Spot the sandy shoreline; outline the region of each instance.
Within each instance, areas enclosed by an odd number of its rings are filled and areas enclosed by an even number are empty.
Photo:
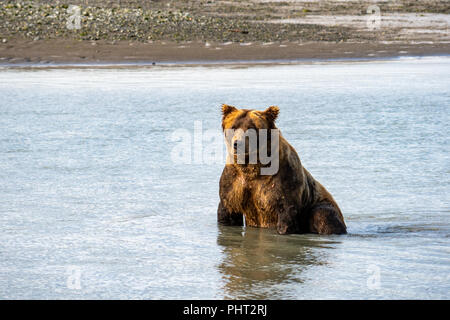
[[[372,59],[402,56],[417,56],[446,55],[450,54],[450,43],[394,43],[371,42],[367,43],[349,43],[317,42],[295,43],[291,42],[277,43],[200,43],[196,42],[184,43],[161,42],[149,43],[122,41],[113,43],[104,41],[45,40],[37,41],[17,40],[13,42],[4,43],[0,45],[0,65],[31,64],[99,64],[142,63],[146,64],[176,62],[182,63],[247,61],[252,62],[301,60],[346,59]]]
[[[79,0],[48,2],[39,0],[25,1],[6,0],[0,4],[0,65],[97,64],[116,64],[213,63],[281,61],[306,61],[340,59],[376,59],[407,56],[450,55],[450,11],[446,1],[436,0],[395,0],[378,3],[379,13],[377,25],[370,24],[374,16],[366,12],[373,1],[333,0],[315,1],[311,0],[275,1],[244,0],[236,2],[214,0],[199,6],[197,1],[164,0],[158,1],[124,0],[117,3],[113,1]],[[73,4],[79,5],[79,28],[68,28],[71,12],[68,7]]]

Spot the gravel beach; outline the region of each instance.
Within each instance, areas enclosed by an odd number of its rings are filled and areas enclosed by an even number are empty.
[[[325,59],[336,58],[363,58],[405,55],[443,55],[450,53],[450,6],[447,1],[382,1],[378,2],[368,1],[164,1],[118,1],[73,0],[69,1],[0,1],[0,63],[75,63],[130,62],[205,61]]]

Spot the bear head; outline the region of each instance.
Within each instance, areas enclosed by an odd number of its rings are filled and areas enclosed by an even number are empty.
[[[275,123],[279,113],[279,108],[275,106],[269,106],[266,110],[262,111],[246,109],[240,109],[223,103],[222,108],[222,128],[225,134],[225,138],[229,159],[233,159],[232,163],[243,164],[259,163],[262,153],[270,156],[271,144],[271,140],[273,140],[273,131],[278,132]],[[226,163],[231,163],[228,159]]]

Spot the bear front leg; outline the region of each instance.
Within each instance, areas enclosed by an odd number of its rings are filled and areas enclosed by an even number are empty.
[[[314,233],[323,234],[347,234],[346,226],[338,211],[335,207],[330,204],[320,204],[312,208],[310,217],[309,222],[310,232]]]
[[[278,213],[277,230],[278,234],[286,234],[299,233],[300,231],[298,221],[298,213],[293,205],[288,206],[284,205],[281,205]]]
[[[218,221],[220,224],[232,226],[243,226],[243,215],[240,213],[231,212],[226,209],[223,205],[222,201],[220,201],[218,208],[217,215],[218,213]]]

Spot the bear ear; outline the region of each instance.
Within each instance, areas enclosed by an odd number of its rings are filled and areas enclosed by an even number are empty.
[[[277,119],[279,112],[279,108],[276,106],[270,106],[263,112],[265,116],[266,116],[269,121],[273,122]]]
[[[238,110],[234,107],[226,104],[222,104],[222,113],[224,118],[229,114],[232,112]]]

